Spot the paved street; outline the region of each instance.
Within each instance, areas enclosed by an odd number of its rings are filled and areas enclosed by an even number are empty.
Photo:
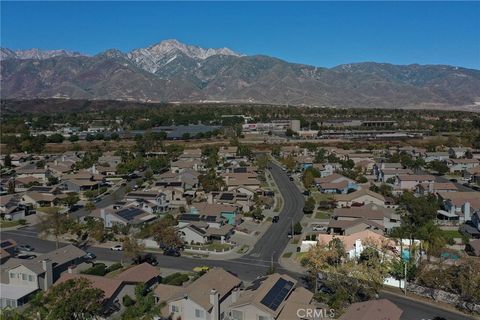
[[[243,280],[250,281],[265,274],[273,259],[273,263],[277,272],[288,274],[300,280],[303,274],[296,273],[283,269],[278,263],[278,258],[288,243],[287,232],[291,228],[292,218],[294,223],[301,220],[304,201],[304,197],[279,166],[272,164],[271,172],[284,199],[284,206],[279,215],[281,220],[269,228],[256,244],[249,254],[241,258],[230,260],[214,260],[183,257],[178,258],[156,254],[160,267],[171,269],[190,271],[195,267],[204,265],[214,267],[221,267],[234,273]],[[405,311],[402,320],[413,320],[432,319],[439,316],[449,320],[473,319],[468,317],[421,302],[409,299],[382,291],[380,297],[390,299]],[[25,227],[21,229],[1,232],[1,239],[12,238],[20,244],[29,244],[34,247],[36,252],[44,253],[55,249],[55,242],[38,239],[35,227]],[[91,247],[86,249],[96,254],[98,260],[111,261],[122,261],[123,253],[103,248]],[[113,196],[109,195],[97,205],[102,206],[115,201]],[[124,188],[120,188],[120,192],[124,192]],[[79,212],[82,216],[86,212]]]

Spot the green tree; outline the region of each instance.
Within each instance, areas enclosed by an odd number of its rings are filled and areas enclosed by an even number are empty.
[[[145,246],[136,239],[133,235],[128,235],[130,236],[125,237],[123,241],[124,256],[129,259],[133,259],[141,255],[141,254],[145,248]]]
[[[294,226],[293,231],[295,235],[297,235],[301,234],[303,229],[300,223],[301,222],[297,222]]]
[[[59,237],[64,234],[68,232],[74,221],[65,214],[60,212],[60,210],[56,209],[44,214],[40,219],[39,228],[40,232],[46,235],[50,235],[55,237],[56,248],[59,249]]]
[[[175,220],[165,218],[152,225],[152,232],[153,238],[160,246],[171,247],[176,247],[181,246],[182,242],[176,231],[175,226]]]
[[[76,279],[71,279],[56,285],[51,288],[39,297],[35,307],[30,312],[31,316],[39,314],[44,316],[40,318],[48,320],[70,320],[68,319],[83,320],[92,319],[100,315],[104,294],[101,289],[93,288],[91,282],[83,277]]]
[[[304,213],[310,214],[315,210],[316,202],[314,198],[312,197],[309,197],[306,201],[303,210]]]
[[[423,247],[427,255],[427,261],[430,261],[430,258],[432,255],[437,256],[441,253],[441,249],[443,249],[446,243],[446,241],[442,234],[441,229],[431,221],[422,226],[418,231],[418,237],[423,240]]]
[[[4,163],[5,167],[9,167],[8,168],[12,167],[12,159],[10,155],[11,154],[6,154],[4,159]]]

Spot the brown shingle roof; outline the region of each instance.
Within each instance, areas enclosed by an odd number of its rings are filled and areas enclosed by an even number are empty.
[[[142,283],[146,283],[150,281],[155,278],[160,276],[160,270],[146,262],[139,265],[137,265],[126,270],[115,276],[115,279],[126,282]]]

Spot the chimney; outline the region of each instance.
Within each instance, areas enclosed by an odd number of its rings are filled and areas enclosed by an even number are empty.
[[[220,320],[220,312],[219,295],[218,291],[214,289],[213,288],[210,292],[210,303],[213,307],[212,308],[211,318],[209,319],[216,320]]]
[[[100,216],[103,221],[105,227],[107,227],[106,214],[106,212],[104,208],[103,208],[101,209],[100,210]]]
[[[236,303],[238,300],[240,296],[240,292],[239,288],[235,288],[232,290],[231,297],[232,303]]]
[[[52,261],[49,259],[46,259],[42,260],[42,268],[45,272],[44,281],[44,286],[43,290],[45,291],[49,289],[52,286],[53,282],[53,274]]]
[[[77,274],[77,267],[76,265],[72,265],[68,267],[68,273],[71,274]]]
[[[430,194],[433,194],[434,192],[434,182],[429,182],[428,185],[428,190]]]
[[[464,212],[464,216],[465,222],[470,221],[471,219],[470,208],[470,204],[469,202],[465,202],[463,210]]]

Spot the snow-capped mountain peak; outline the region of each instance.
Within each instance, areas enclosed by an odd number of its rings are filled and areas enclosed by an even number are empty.
[[[184,55],[195,60],[204,60],[215,55],[222,55],[241,56],[241,55],[227,48],[220,48],[216,49],[210,48],[202,48],[197,46],[184,44],[174,39],[168,39],[170,40],[165,40],[149,47],[136,49],[127,54],[127,57],[132,60],[135,64],[148,71],[154,73],[161,68],[175,60],[180,55]]]

